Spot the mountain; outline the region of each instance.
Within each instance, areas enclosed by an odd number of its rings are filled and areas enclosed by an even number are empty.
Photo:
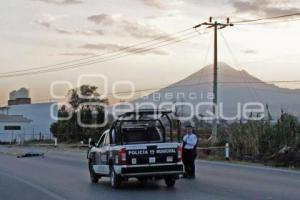
[[[273,117],[279,117],[281,109],[297,116],[300,116],[300,89],[296,89],[294,90],[285,88],[281,88],[273,84],[266,83],[251,75],[244,70],[239,71],[231,67],[225,63],[219,63],[218,68],[218,102],[223,104],[223,111],[226,116],[235,116],[239,102],[242,106],[249,102],[261,102],[264,106],[268,104],[269,110]],[[136,100],[135,102],[154,102],[157,104],[164,102],[173,102],[190,103],[195,106],[200,102],[212,102],[213,95],[212,93],[213,71],[213,66],[209,65],[194,73],[182,80],[142,98]],[[182,112],[189,112],[187,106],[178,106],[182,108]],[[204,112],[209,106],[199,108],[200,112]]]

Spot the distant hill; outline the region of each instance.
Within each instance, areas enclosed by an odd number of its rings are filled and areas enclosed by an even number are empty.
[[[240,71],[235,69],[224,63],[219,63],[219,67],[218,74],[219,78],[218,91],[218,100],[224,104],[224,114],[230,116],[236,114],[237,103],[239,102],[243,104],[247,102],[260,102],[265,105],[268,104],[273,117],[278,117],[282,109],[299,117],[300,115],[300,89],[293,90],[285,88],[281,88],[273,84],[266,83],[251,75],[244,70]],[[212,96],[213,66],[209,65],[194,73],[184,79],[177,82],[167,87],[142,98],[136,100],[135,102],[152,102],[159,103],[168,101],[174,102],[188,102],[194,105],[200,102],[211,102]],[[186,110],[183,107],[182,110]]]

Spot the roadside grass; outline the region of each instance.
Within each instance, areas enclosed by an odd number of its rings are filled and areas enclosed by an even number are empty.
[[[223,157],[217,156],[207,156],[205,157],[198,157],[197,160],[214,161],[228,163],[232,164],[236,164],[248,166],[265,167],[270,167],[276,169],[286,169],[291,170],[300,171],[300,167],[287,167],[277,166],[274,164],[270,163],[254,162],[239,160],[231,158],[229,159],[231,160],[227,160]]]

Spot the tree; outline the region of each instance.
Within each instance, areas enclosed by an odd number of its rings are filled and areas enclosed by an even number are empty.
[[[51,131],[54,135],[56,137],[63,141],[71,141],[88,140],[89,137],[95,138],[95,139],[99,137],[99,133],[100,133],[107,127],[94,127],[98,124],[102,124],[105,120],[105,109],[103,104],[108,104],[108,100],[102,97],[97,91],[97,86],[83,85],[78,88],[73,89],[69,90],[67,95],[70,108],[66,108],[66,106],[63,106],[59,109],[58,114],[59,117],[67,118],[71,114],[70,119],[66,120],[59,120],[51,125]],[[90,125],[88,128],[80,126],[79,124]],[[80,119],[80,124],[78,119]]]

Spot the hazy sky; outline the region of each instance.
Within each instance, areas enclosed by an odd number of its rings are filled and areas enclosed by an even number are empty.
[[[137,43],[147,41],[160,36],[174,37],[172,33],[191,27],[198,23],[206,21],[212,16],[222,19],[229,16],[233,21],[300,12],[300,0],[255,0],[251,1],[235,0],[11,0],[1,1],[0,10],[1,14],[0,23],[0,47],[1,73],[58,63],[70,60],[83,58],[97,54],[106,53]],[[10,91],[23,87],[30,88],[31,95],[34,101],[50,99],[50,84],[54,81],[69,81],[76,86],[77,78],[82,74],[93,74],[100,73],[109,77],[109,86],[116,80],[130,80],[134,82],[137,89],[164,87],[201,69],[204,65],[211,64],[212,58],[212,51],[211,47],[207,58],[205,55],[212,42],[212,34],[210,33],[145,53],[87,66],[78,69],[12,78],[0,78],[0,105],[5,104]],[[222,31],[234,54],[235,62],[219,34],[219,60],[224,61],[238,69],[242,68],[251,74],[265,81],[284,80],[300,80],[300,51],[299,47],[300,39],[300,21],[289,22],[263,25],[243,25],[225,29]],[[300,82],[279,85],[291,88],[300,88]],[[61,87],[57,94],[66,93],[67,87]]]

